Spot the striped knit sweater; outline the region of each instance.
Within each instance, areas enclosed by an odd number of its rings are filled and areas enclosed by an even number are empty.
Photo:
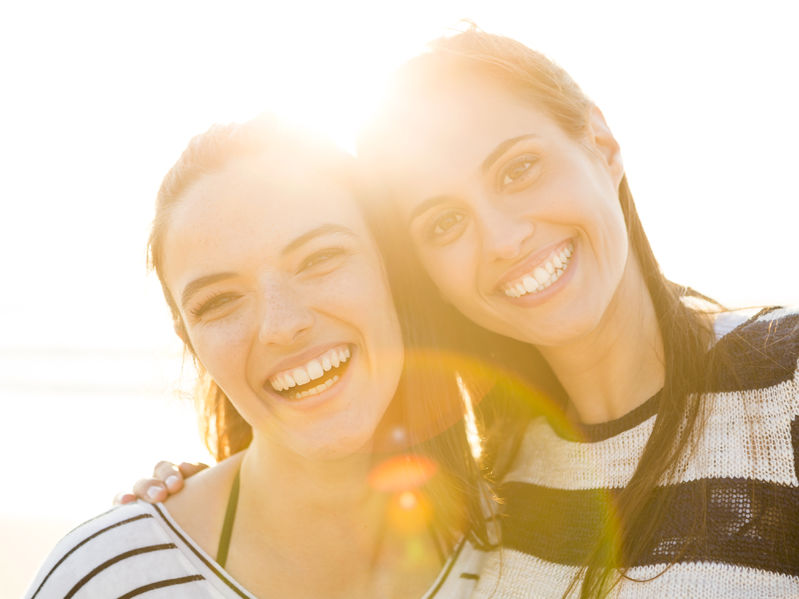
[[[639,563],[632,564],[627,576],[644,582],[623,581],[612,595],[626,598],[651,597],[752,598],[799,597],[799,395],[799,312],[782,309],[766,309],[750,318],[739,313],[724,314],[716,321],[719,338],[713,351],[725,350],[732,357],[730,369],[714,373],[712,392],[705,397],[706,420],[704,431],[691,454],[678,467],[673,508],[658,530],[654,543]],[[601,521],[608,491],[623,488],[630,478],[654,425],[658,396],[617,421],[585,428],[583,442],[561,437],[543,418],[532,421],[517,459],[500,490],[505,499],[503,550],[487,555],[474,596],[497,599],[561,597],[591,549]]]

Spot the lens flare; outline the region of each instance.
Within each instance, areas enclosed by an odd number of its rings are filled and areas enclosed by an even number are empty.
[[[403,448],[397,447],[397,437],[385,445],[394,451],[408,449],[441,435],[464,420],[473,456],[482,455],[481,438],[485,436],[480,430],[484,411],[503,416],[505,412],[547,417],[557,429],[577,438],[582,434],[565,418],[564,403],[565,393],[542,359],[531,359],[524,377],[518,364],[512,369],[496,363],[505,356],[490,360],[451,351],[424,349],[414,349],[407,352],[405,358],[405,374],[401,387],[404,404],[402,426],[407,433],[407,445]],[[526,363],[526,356],[514,358],[516,362]]]
[[[478,461],[482,454],[482,440],[478,428],[473,406],[473,401],[470,393],[460,374],[456,374],[456,381],[463,400],[465,415],[464,414],[467,440],[473,457]]]
[[[417,454],[403,454],[386,459],[375,466],[370,473],[369,482],[372,488],[380,492],[393,493],[401,493],[417,489],[429,481],[437,473],[438,465],[431,458]]]
[[[428,530],[433,518],[433,510],[432,503],[422,491],[405,491],[392,496],[388,506],[387,515],[389,524],[394,531],[407,536],[421,534]]]

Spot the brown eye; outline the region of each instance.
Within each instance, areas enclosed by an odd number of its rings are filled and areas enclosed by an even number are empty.
[[[524,179],[535,165],[536,161],[534,157],[528,155],[520,158],[509,164],[500,174],[501,180],[501,187],[512,185]]]
[[[465,219],[464,215],[461,213],[452,211],[445,213],[436,219],[432,224],[431,237],[437,237],[445,235]]]

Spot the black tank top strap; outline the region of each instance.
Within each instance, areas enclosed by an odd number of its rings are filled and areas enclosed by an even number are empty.
[[[224,519],[216,556],[216,561],[220,566],[225,567],[227,559],[230,542],[237,509],[240,483],[240,470],[237,470],[229,495]]]

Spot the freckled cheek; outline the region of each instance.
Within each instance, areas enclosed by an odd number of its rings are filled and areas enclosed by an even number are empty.
[[[192,336],[193,345],[198,358],[210,375],[221,384],[230,376],[244,371],[247,363],[247,353],[251,345],[250,341],[257,330],[247,319],[231,319],[225,322],[209,323],[203,329],[196,332]]]
[[[312,304],[316,309],[334,316],[339,315],[343,316],[358,309],[359,306],[375,302],[378,297],[373,290],[374,282],[366,281],[365,276],[351,273],[335,273],[319,281],[314,281],[306,290],[308,297],[312,299]]]

